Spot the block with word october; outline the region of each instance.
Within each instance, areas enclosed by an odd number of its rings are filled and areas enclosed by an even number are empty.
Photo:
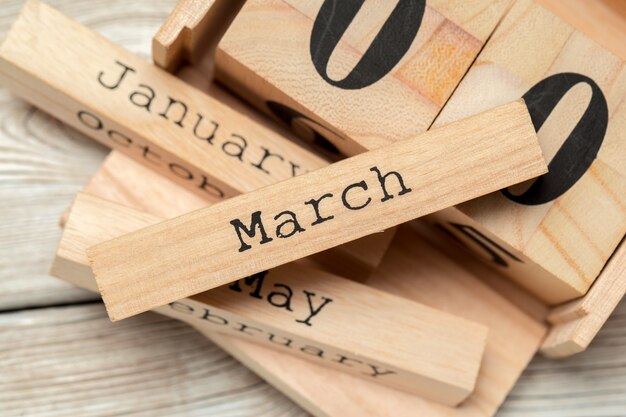
[[[216,77],[260,109],[299,129],[305,129],[311,140],[333,146],[344,154],[352,155],[415,136],[428,128],[473,61],[494,28],[510,4],[509,0],[478,0],[460,3],[453,1],[401,1],[389,0],[370,2],[319,0],[248,0],[222,38],[216,52]]]
[[[544,153],[549,163],[549,173],[527,184],[512,187],[435,215],[433,219],[499,269],[544,301],[553,304],[573,299],[585,294],[626,232],[626,82],[626,69],[624,60],[605,50],[546,10],[530,1],[518,1],[498,28],[433,125],[439,126],[523,96],[528,107]]]
[[[327,249],[493,191],[537,176],[545,172],[545,165],[525,105],[518,101],[425,133],[414,140],[407,140],[335,163],[330,166],[291,179],[149,227],[90,248],[88,255],[111,319],[118,320],[146,310]]]
[[[236,111],[242,105],[231,99],[224,103],[226,95],[214,88],[211,95],[207,95],[174,76],[152,65],[43,4],[29,0],[0,48],[0,82],[30,102],[93,138],[123,153],[183,186],[208,202],[214,202],[259,188],[330,164],[325,160],[288,140],[257,117],[249,116],[248,110]],[[354,276],[365,276],[378,264],[391,237],[392,232],[366,238],[363,242],[356,242],[327,254],[326,258],[340,256]],[[141,194],[141,189],[133,189],[133,193]]]
[[[309,357],[323,364],[448,405],[456,405],[465,399],[473,390],[483,354],[487,332],[485,327],[396,296],[318,270],[292,263],[269,271],[265,271],[216,289],[174,302],[164,308],[170,316],[193,322],[202,320],[215,331],[235,335],[305,357]],[[72,208],[53,268],[53,273],[86,288],[95,289],[95,283],[87,261],[86,251],[89,246],[157,222],[158,218],[91,196],[79,194]]]

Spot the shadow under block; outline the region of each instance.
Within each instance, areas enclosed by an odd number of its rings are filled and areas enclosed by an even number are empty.
[[[149,227],[89,248],[88,255],[111,319],[118,320],[146,310],[330,248],[394,226],[458,203],[537,176],[545,172],[545,164],[524,104],[518,101],[423,134],[414,140],[402,141],[381,149],[365,153],[300,176]]]
[[[329,165],[327,161],[291,142],[258,118],[246,116],[250,109],[236,110],[243,107],[233,100],[222,101],[226,93],[212,89],[215,98],[196,89],[174,76],[150,64],[42,3],[29,0],[0,48],[0,82],[25,99],[98,141],[121,152],[188,189],[208,202],[214,202],[290,178],[295,175]],[[392,230],[337,249],[333,257],[341,256],[353,277],[365,276],[378,264],[392,236]],[[331,262],[323,258],[326,268],[333,270]],[[114,86],[121,78],[120,85],[112,90],[103,85]],[[136,71],[125,70],[120,62]],[[152,90],[156,96],[149,101]],[[171,99],[182,100],[172,104]]]
[[[481,0],[459,3],[454,1],[400,2],[389,0],[369,2],[354,6],[357,2],[278,0],[248,0],[220,41],[215,56],[215,77],[260,109],[287,123],[307,129],[316,142],[328,141],[343,154],[353,155],[416,136],[427,130],[475,58],[511,2],[507,0]]]
[[[523,96],[533,119],[544,154],[549,162],[549,173],[529,185],[508,189],[507,194],[497,193],[466,203],[433,217],[437,221],[500,270],[547,303],[556,304],[577,298],[586,293],[626,232],[626,77],[624,60],[608,52],[543,8],[529,1],[517,2],[495,32],[433,125],[439,126]]]
[[[547,318],[552,327],[541,347],[541,353],[545,356],[555,358],[565,357],[584,351],[589,345],[626,293],[626,244],[623,240],[586,295],[582,298],[565,304],[554,309]]]
[[[434,247],[420,234],[408,229],[394,242],[390,252],[401,250],[403,271],[394,270],[393,279],[404,283],[401,291],[396,294],[488,326],[489,331],[485,353],[474,393],[458,408],[449,408],[370,381],[305,360],[239,338],[215,333],[201,321],[193,321],[196,328],[315,416],[341,417],[387,417],[391,408],[398,417],[414,417],[416,409],[434,417],[490,417],[494,414],[537,349],[545,333],[544,314],[533,305],[516,306],[518,294],[491,284],[509,284],[495,271],[448,245]],[[179,187],[170,185],[168,180],[120,154],[113,151],[103,165],[119,168],[123,178],[136,180],[146,192],[140,202],[128,195],[126,187],[129,181],[117,181],[106,176],[107,169],[99,171],[87,188],[89,192],[158,216],[162,217],[164,190],[170,190],[170,198],[180,202],[182,212],[195,209],[191,194]],[[366,283],[376,288],[382,282],[376,277]],[[118,163],[109,163],[113,159],[127,159]],[[131,164],[136,167],[136,172],[129,169]],[[138,175],[142,171],[147,175]]]
[[[487,329],[483,326],[321,271],[292,263],[186,299],[178,300],[170,304],[171,314],[186,321],[204,320],[212,325],[214,331],[226,332],[257,342],[283,348],[285,352],[313,358],[324,364],[451,406],[457,405],[472,392],[484,350]],[[72,281],[94,290],[94,280],[87,261],[86,250],[90,246],[157,222],[158,218],[85,194],[79,194],[72,208],[59,248],[53,269],[55,276],[70,276]]]

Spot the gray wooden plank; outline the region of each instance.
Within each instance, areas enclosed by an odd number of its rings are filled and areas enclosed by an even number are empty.
[[[117,323],[110,323],[101,302],[87,305],[45,308],[0,314],[0,413],[3,417],[20,416],[79,416],[83,417],[104,416],[270,416],[306,416],[304,412],[188,325],[151,313]]]
[[[87,417],[120,415],[131,416],[281,416],[306,416],[304,412],[190,327],[182,323],[150,313],[112,324],[100,303],[85,305],[47,308],[0,314],[0,416],[45,416],[78,415]],[[561,361],[535,358],[499,412],[498,417],[626,417],[626,301],[624,301],[586,352]]]

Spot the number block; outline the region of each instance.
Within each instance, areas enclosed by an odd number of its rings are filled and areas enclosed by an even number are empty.
[[[314,142],[348,155],[352,155],[415,136],[427,130],[471,64],[509,5],[509,0],[476,0],[460,4],[456,1],[390,0],[371,2],[320,0],[248,0],[220,41],[215,57],[217,79],[262,110],[290,125]]]
[[[626,232],[626,77],[625,61],[605,50],[546,10],[530,1],[524,0],[516,3],[490,40],[433,125],[440,126],[520,97],[526,101],[544,153],[549,162],[549,173],[527,184],[510,188],[461,205],[430,217],[468,246],[482,254],[497,268],[547,303],[554,304],[574,299],[586,293]]]

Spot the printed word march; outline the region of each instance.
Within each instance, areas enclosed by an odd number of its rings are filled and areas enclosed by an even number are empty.
[[[375,175],[380,190],[377,198],[375,193],[367,193],[370,188],[366,180],[352,183],[344,187],[340,195],[335,195],[331,193],[326,193],[318,197],[304,201],[305,210],[314,215],[314,220],[310,223],[311,227],[319,225],[335,218],[334,214],[326,211],[324,208],[332,205],[322,203],[327,199],[340,199],[342,207],[350,211],[356,211],[361,210],[369,206],[373,199],[380,198],[380,202],[384,203],[394,198],[393,193],[389,191],[388,181],[394,177],[399,188],[398,197],[413,191],[407,187],[399,172],[391,171],[383,174],[379,168],[375,166],[368,170]],[[239,218],[230,221],[240,242],[239,252],[243,252],[252,248],[252,243],[258,232],[260,236],[259,245],[268,243],[274,240],[268,233],[263,220],[263,212],[256,211],[251,214],[250,221],[248,226]],[[283,210],[272,217],[276,223],[274,235],[278,238],[285,239],[306,231],[298,217],[305,217],[290,210]],[[332,204],[333,207],[339,207],[339,204]]]

